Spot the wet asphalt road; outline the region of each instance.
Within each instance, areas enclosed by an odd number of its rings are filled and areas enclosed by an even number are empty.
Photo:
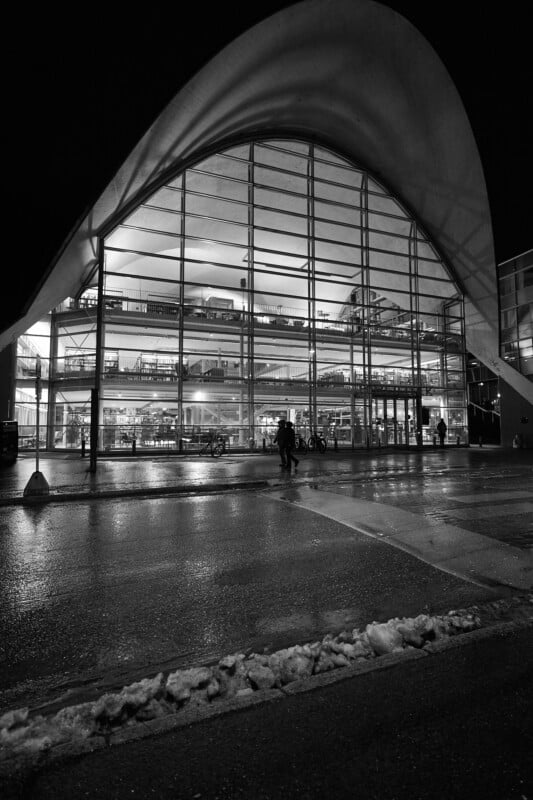
[[[0,615],[3,651],[0,663],[0,705],[10,707],[61,694],[82,684],[123,686],[136,672],[143,677],[161,666],[173,667],[211,661],[235,650],[277,648],[323,636],[326,632],[429,610],[436,613],[500,596],[494,589],[476,586],[424,563],[410,555],[304,509],[274,500],[266,490],[186,497],[134,497],[0,508]],[[411,457],[409,473],[402,454],[394,461],[386,457],[378,465],[341,463],[336,471],[324,469],[324,460],[316,476],[308,459],[308,480],[315,486],[413,509],[430,522],[431,515],[460,514],[462,527],[508,540],[525,549],[532,547],[531,515],[524,510],[532,472],[530,460],[492,461],[458,462],[452,470],[445,454],[433,453],[430,472],[422,460]],[[294,476],[280,476],[281,483],[295,480]],[[247,474],[261,472],[253,463]],[[210,469],[224,469],[220,463]]]
[[[258,493],[242,493],[237,496],[220,495],[191,498],[135,498],[11,510],[10,525],[16,534],[3,539],[4,587],[1,607],[6,654],[0,669],[1,689],[27,695],[48,685],[110,674],[124,669],[148,668],[160,663],[191,664],[217,658],[236,649],[278,647],[319,637],[327,632],[400,615],[415,615],[428,606],[441,610],[494,596],[490,593],[430,567],[407,554],[291,505],[284,505]]]

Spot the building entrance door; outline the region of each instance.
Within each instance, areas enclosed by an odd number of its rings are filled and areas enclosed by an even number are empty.
[[[377,447],[384,446],[408,446],[416,443],[416,429],[415,425],[416,415],[416,397],[374,396],[372,400],[372,444]]]

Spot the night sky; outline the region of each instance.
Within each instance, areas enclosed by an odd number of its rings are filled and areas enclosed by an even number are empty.
[[[259,4],[249,0],[215,8],[198,3],[123,5],[123,15],[105,5],[41,6],[35,12],[22,4],[14,9],[10,27],[4,26],[5,73],[4,126],[8,131],[7,161],[3,173],[8,175],[7,198],[12,212],[4,232],[9,241],[9,301],[4,303],[0,329],[4,330],[20,316],[72,228],[82,218],[152,122],[186,81],[215,53],[256,22],[293,3],[270,0]],[[435,48],[455,82],[469,116],[481,154],[491,204],[497,261],[504,261],[533,247],[533,204],[531,197],[533,178],[533,75],[530,26],[525,2],[486,4],[473,0],[391,0],[385,3],[410,20]]]

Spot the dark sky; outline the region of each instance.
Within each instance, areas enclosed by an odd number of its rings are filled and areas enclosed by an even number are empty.
[[[9,140],[4,174],[8,174],[7,196],[12,212],[4,235],[9,238],[11,288],[0,325],[3,331],[21,314],[71,229],[90,207],[143,134],[174,94],[206,61],[233,38],[263,18],[292,3],[272,0],[257,4],[251,0],[214,7],[196,3],[122,5],[123,14],[97,3],[78,6],[74,17],[50,4],[30,13],[22,4],[14,10],[11,25],[4,28],[7,90],[4,99]],[[506,260],[533,247],[533,204],[531,197],[533,178],[533,73],[527,4],[520,1],[488,5],[477,0],[391,0],[385,3],[410,20],[434,47],[450,73],[466,107],[481,154],[491,204],[497,261]]]

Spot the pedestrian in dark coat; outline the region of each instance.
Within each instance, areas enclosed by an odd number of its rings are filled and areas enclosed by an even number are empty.
[[[447,428],[446,424],[443,418],[441,418],[437,426],[437,431],[439,436],[440,442],[440,447],[444,447],[445,438],[446,434]]]
[[[295,433],[292,421],[287,421],[286,426],[287,435],[285,451],[287,465],[287,469],[290,473],[292,464],[293,462],[296,471],[299,461],[293,454],[293,450],[295,449],[296,443]]]
[[[277,443],[281,461],[280,466],[285,468],[287,465],[286,453],[287,435],[286,421],[283,419],[278,420],[278,430],[274,438],[273,442]]]

